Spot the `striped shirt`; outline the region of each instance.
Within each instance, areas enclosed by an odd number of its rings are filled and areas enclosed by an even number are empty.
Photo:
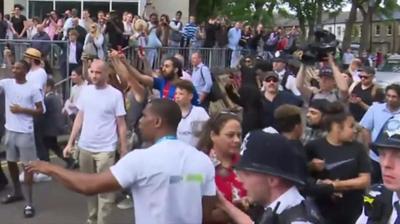
[[[188,23],[183,29],[183,35],[186,40],[191,40],[195,39],[196,35],[196,34],[198,31],[198,26],[194,23]]]

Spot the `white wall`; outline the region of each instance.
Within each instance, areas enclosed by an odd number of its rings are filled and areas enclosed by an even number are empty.
[[[343,41],[345,29],[345,24],[330,24],[328,25],[324,25],[323,28],[325,30],[327,30],[335,34],[336,35],[336,39],[340,41]]]
[[[155,7],[157,12],[159,15],[163,14],[167,14],[170,18],[171,19],[175,17],[175,13],[180,10],[183,14],[182,16],[182,20],[185,25],[188,20],[189,15],[189,0],[152,0],[147,2],[152,2]]]

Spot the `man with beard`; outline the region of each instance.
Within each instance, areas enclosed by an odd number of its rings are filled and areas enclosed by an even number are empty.
[[[172,57],[165,60],[162,66],[161,71],[161,75],[158,77],[147,76],[142,74],[134,68],[132,74],[134,77],[136,79],[145,86],[150,87],[156,89],[160,92],[160,98],[174,100],[175,98],[176,87],[173,83],[178,80],[181,75],[182,77],[182,65],[178,59]],[[193,94],[192,105],[199,105],[198,95],[196,91],[194,91]]]
[[[379,103],[371,105],[362,118],[360,124],[363,128],[363,142],[365,146],[369,148],[369,143],[374,142],[377,138],[382,128],[387,121],[392,117],[396,115],[400,114],[400,84],[392,84],[387,86],[385,91],[386,97],[386,103]],[[378,153],[373,147],[369,152],[370,157],[373,170],[372,174],[371,183],[381,183],[381,177]]]
[[[311,101],[306,115],[307,121],[307,126],[305,127],[303,136],[302,140],[304,145],[311,141],[325,136],[326,134],[325,130],[323,129],[322,124],[323,116],[326,110],[326,108],[329,103],[330,102],[324,99],[316,99],[312,101]]]

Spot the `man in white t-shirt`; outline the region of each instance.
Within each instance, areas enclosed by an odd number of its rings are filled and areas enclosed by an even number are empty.
[[[96,175],[70,171],[58,166],[49,163],[38,161],[32,162],[29,166],[29,172],[44,172],[54,177],[70,189],[81,193],[90,195],[95,193],[121,190],[122,188],[129,189],[134,197],[135,224],[148,224],[152,223],[161,224],[190,224],[199,224],[203,222],[207,222],[211,214],[210,208],[214,208],[216,195],[215,176],[215,170],[208,156],[195,148],[177,139],[175,135],[177,127],[181,119],[181,113],[179,107],[175,102],[164,99],[155,99],[150,102],[143,111],[143,116],[140,120],[139,125],[140,132],[144,141],[152,143],[152,146],[144,150],[133,150],[108,170]]]
[[[126,136],[127,130],[125,120],[125,110],[123,97],[121,92],[107,83],[108,73],[108,66],[104,61],[98,60],[94,60],[89,69],[89,74],[93,85],[84,86],[76,103],[76,105],[79,111],[75,119],[72,131],[67,145],[64,150],[64,155],[67,156],[71,154],[77,135],[81,131],[77,146],[79,150],[79,164],[81,172],[92,173],[100,173],[109,169],[115,162],[115,154],[119,140],[120,146],[120,155],[123,156],[127,153]],[[114,194],[109,193],[107,194],[100,194],[94,197],[89,198],[88,203],[89,214],[88,219],[88,223],[104,224],[111,213],[112,207],[114,200]]]
[[[184,80],[179,80],[175,82],[176,89],[175,94],[175,101],[179,106],[181,110],[182,114],[182,118],[178,126],[177,131],[177,138],[195,147],[196,147],[199,140],[199,136],[202,130],[205,123],[209,118],[208,114],[203,107],[195,106],[190,103],[193,98],[193,93],[195,89],[193,85],[190,81]]]
[[[19,201],[24,200],[20,182],[18,177],[19,173],[17,162],[22,162],[24,170],[26,165],[30,161],[37,159],[34,137],[33,117],[43,113],[42,100],[39,90],[26,80],[26,75],[29,65],[24,61],[19,61],[14,64],[12,69],[15,79],[4,79],[0,80],[0,88],[5,92],[5,96],[6,124],[5,122],[6,134],[5,138],[6,154],[10,174],[14,188],[14,193],[6,196],[2,201],[3,205]],[[33,178],[32,173],[24,172],[24,177],[25,181],[23,187],[26,201],[26,205],[24,209],[24,216],[27,218],[33,217],[35,212],[32,203],[32,186]]]

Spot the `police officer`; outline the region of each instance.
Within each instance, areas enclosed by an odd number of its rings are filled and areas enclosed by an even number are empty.
[[[387,121],[377,138],[375,142],[372,143],[372,147],[378,148],[383,184],[373,185],[364,197],[364,205],[363,212],[356,223],[359,224],[400,224],[400,207],[399,203],[400,183],[400,115],[397,115]]]
[[[301,157],[290,144],[287,139],[278,134],[272,134],[261,131],[255,131],[250,133],[246,136],[242,145],[242,155],[239,162],[236,167],[239,177],[248,193],[249,198],[255,203],[264,207],[264,211],[262,215],[255,223],[262,224],[311,223],[322,223],[316,208],[300,194],[296,185],[304,185],[305,173],[306,169]],[[232,206],[226,206],[224,209],[236,223],[252,223],[247,219],[235,212]]]

